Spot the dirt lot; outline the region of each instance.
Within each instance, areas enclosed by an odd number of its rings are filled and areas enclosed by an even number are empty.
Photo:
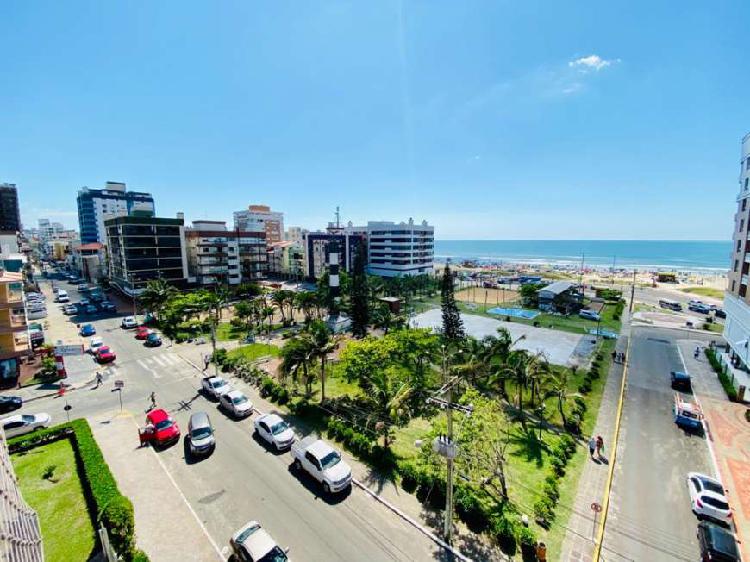
[[[513,302],[519,299],[517,291],[509,289],[468,288],[464,289],[456,293],[456,299],[465,302],[471,302],[484,305],[485,301],[489,305],[494,305]]]

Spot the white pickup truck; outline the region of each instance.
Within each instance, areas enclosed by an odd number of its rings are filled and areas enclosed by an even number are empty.
[[[339,452],[313,434],[293,444],[291,448],[295,468],[305,471],[322,484],[325,493],[334,493],[342,491],[351,485],[352,477],[351,468],[343,461]]]

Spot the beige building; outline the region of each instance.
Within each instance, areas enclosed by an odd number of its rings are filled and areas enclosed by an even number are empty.
[[[264,232],[268,244],[284,241],[284,218],[283,213],[271,210],[269,206],[263,205],[249,205],[248,210],[238,211],[234,212],[234,229],[246,232]]]

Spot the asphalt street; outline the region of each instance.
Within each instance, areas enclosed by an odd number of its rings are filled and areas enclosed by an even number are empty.
[[[64,404],[70,404],[70,416],[101,420],[115,415],[120,409],[119,395],[113,389],[115,379],[125,382],[122,396],[123,408],[131,412],[139,423],[145,416],[149,393],[155,392],[158,405],[172,413],[185,435],[190,414],[196,411],[208,411],[216,432],[217,448],[209,458],[197,461],[188,455],[183,441],[157,454],[216,543],[225,548],[231,533],[251,519],[258,519],[282,546],[290,548],[290,556],[296,560],[420,560],[443,559],[443,554],[436,544],[357,488],[337,499],[325,498],[316,484],[290,470],[291,455],[272,453],[252,436],[252,418],[235,422],[217,408],[217,404],[199,394],[201,374],[171,347],[145,348],[131,330],[122,330],[119,316],[93,320],[97,333],[118,355],[115,364],[103,370],[104,382],[98,389],[92,385],[69,393],[63,398],[45,398],[28,405],[29,412],[48,411],[56,422],[65,420]],[[98,367],[89,355],[65,358],[68,369],[79,380],[92,380]],[[124,448],[137,444],[138,436],[134,425],[132,443],[122,443]],[[165,532],[175,532],[169,526],[169,514],[164,513]],[[80,300],[75,290],[70,289],[72,301]],[[50,316],[50,322],[72,321]]]
[[[674,393],[670,386],[670,371],[685,369],[675,341],[682,339],[694,339],[702,336],[673,330],[634,327],[632,331],[627,387],[623,410],[617,459],[614,475],[610,507],[603,544],[602,556],[603,560],[663,561],[696,560],[699,554],[696,536],[697,519],[692,513],[685,477],[690,470],[713,474],[706,437],[686,433],[674,424],[672,412]],[[694,387],[696,394],[701,395],[701,381],[695,380]]]

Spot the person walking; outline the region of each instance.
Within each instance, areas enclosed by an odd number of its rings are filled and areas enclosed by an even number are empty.
[[[155,407],[157,406],[156,401],[155,393],[153,390],[150,395],[151,407],[151,409],[157,408]]]
[[[588,443],[590,453],[590,457],[593,458],[597,443],[596,437],[592,436],[591,437]]]
[[[596,438],[596,450],[597,456],[598,458],[602,458],[602,453],[604,445],[603,438],[599,434]]]
[[[96,377],[96,387],[94,388],[99,388],[103,381],[103,378],[101,373],[99,372],[97,372]]]

